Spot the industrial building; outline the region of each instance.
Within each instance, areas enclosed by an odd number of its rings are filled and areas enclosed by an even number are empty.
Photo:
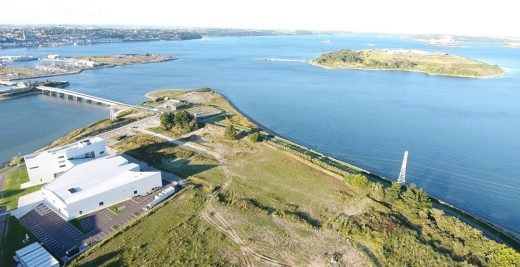
[[[82,140],[76,143],[63,146],[37,153],[24,156],[24,158],[31,184],[35,185],[43,183],[47,183],[53,180],[61,174],[76,165],[93,159],[99,157],[106,155],[105,141],[101,138],[95,137],[88,139]]]
[[[52,256],[49,252],[38,243],[33,243],[15,252],[14,258],[18,265],[24,267],[59,267],[60,265],[57,259]]]
[[[74,166],[51,182],[44,186],[42,190],[44,201],[52,207],[68,220],[114,205],[139,195],[144,195],[150,192],[155,188],[162,186],[161,172],[141,172],[138,164],[128,162],[128,160],[121,156],[109,156],[92,160]]]

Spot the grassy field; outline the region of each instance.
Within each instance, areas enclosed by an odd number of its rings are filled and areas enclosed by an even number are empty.
[[[0,266],[10,267],[15,266],[15,262],[13,258],[12,258],[15,254],[16,250],[20,249],[27,245],[37,241],[35,237],[23,227],[17,219],[13,216],[9,216],[7,227],[7,230],[3,239],[3,243],[1,247],[0,254]],[[25,239],[26,233],[29,237],[29,242],[25,243],[21,242]]]
[[[366,69],[373,70],[391,70],[414,71],[422,72],[433,75],[441,75],[463,77],[489,77],[503,74],[503,70],[498,66],[485,63],[459,56],[451,55],[443,53],[431,53],[418,51],[390,50],[362,50],[358,51],[346,50],[340,50],[334,52],[324,53],[312,61],[312,64],[328,68]]]
[[[205,155],[186,149],[177,146],[171,143],[164,142],[159,139],[160,138],[140,134],[126,138],[113,147],[122,152],[124,152],[136,158],[147,162],[159,169],[173,173],[183,178],[190,178],[197,180],[207,181],[213,184],[217,184],[224,180],[222,171],[218,165],[218,162],[214,159]]]
[[[128,229],[116,235],[112,238],[90,250],[69,266],[234,266],[239,265],[239,250],[222,234],[216,231],[207,224],[198,216],[204,205],[204,192],[196,188],[187,191],[166,202],[163,206],[148,216],[143,218]]]
[[[23,189],[20,188],[21,184],[28,182],[29,180],[26,167],[22,166],[7,175],[4,185],[4,188],[2,194],[3,198],[0,199],[0,207],[3,207],[7,210],[11,210],[16,208],[18,203],[18,199],[22,196],[39,190],[42,185],[38,185]]]

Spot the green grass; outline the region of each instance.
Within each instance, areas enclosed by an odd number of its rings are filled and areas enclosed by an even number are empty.
[[[108,210],[114,214],[114,215],[118,215],[120,212],[118,204],[111,206],[106,209]]]
[[[142,134],[139,134],[125,139],[114,146],[115,149],[128,154],[136,158],[149,163],[155,167],[175,174],[183,178],[202,179],[214,185],[219,183],[225,178],[216,160],[210,157],[191,150],[185,149],[169,142],[165,142],[158,138]]]
[[[10,267],[16,265],[12,257],[14,256],[16,251],[34,242],[37,242],[36,238],[21,225],[19,221],[13,216],[9,216],[7,230],[5,235],[2,240],[0,258],[0,266]],[[24,241],[26,233],[29,237],[29,242],[25,243],[21,243],[23,239]]]
[[[18,199],[22,196],[39,190],[43,185],[38,185],[23,189],[20,189],[21,184],[28,182],[29,180],[26,167],[21,165],[19,168],[8,174],[5,181],[4,186],[3,193],[2,191],[3,198],[0,199],[0,207],[5,207],[8,211],[16,208],[18,203]]]
[[[227,266],[238,265],[239,251],[225,236],[204,222],[199,215],[204,205],[204,193],[198,189],[193,189],[180,194],[170,199],[160,208],[155,210],[152,214],[137,221],[134,225],[105,242],[93,248],[73,262],[70,266]]]

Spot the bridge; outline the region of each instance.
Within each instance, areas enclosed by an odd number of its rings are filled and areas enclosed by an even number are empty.
[[[127,107],[145,110],[155,112],[157,111],[155,109],[141,106],[133,105],[111,100],[82,93],[64,89],[60,88],[44,86],[37,86],[35,89],[40,91],[42,94],[61,98],[65,99],[74,100],[81,102],[89,103],[107,106],[115,108],[120,107]]]

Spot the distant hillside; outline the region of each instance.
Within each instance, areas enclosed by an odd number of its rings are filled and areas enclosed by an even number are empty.
[[[357,51],[347,49],[323,54],[310,62],[313,64],[321,67],[330,68],[360,69],[373,70],[394,70],[423,72],[432,75],[439,75],[474,78],[497,76],[503,74],[503,70],[498,66],[485,63],[459,56],[443,53],[414,50],[363,50]]]

